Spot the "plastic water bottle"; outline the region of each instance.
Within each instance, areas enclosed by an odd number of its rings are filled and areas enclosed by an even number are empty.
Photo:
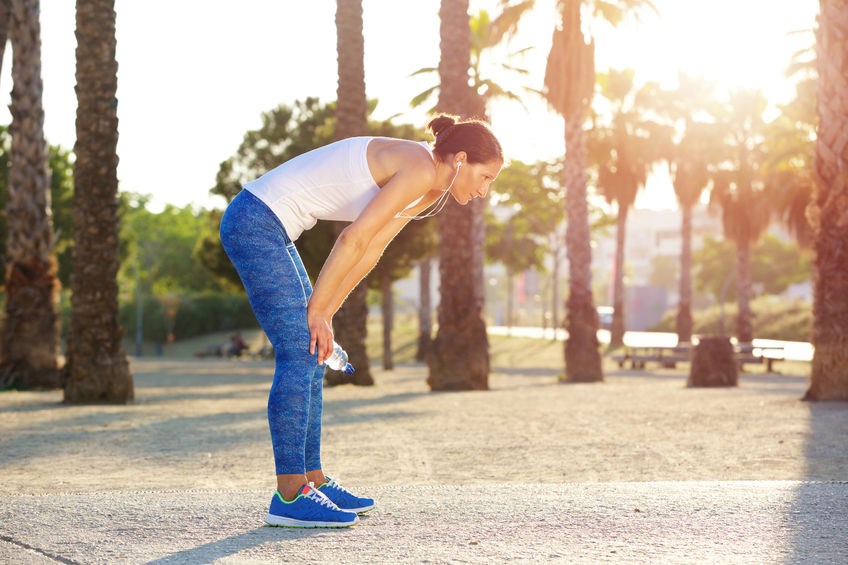
[[[332,354],[325,360],[326,365],[333,370],[340,371],[348,375],[352,375],[355,371],[354,367],[348,362],[348,355],[338,343],[334,342]]]

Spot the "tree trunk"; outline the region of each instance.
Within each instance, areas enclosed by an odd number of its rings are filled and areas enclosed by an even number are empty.
[[[582,116],[578,115],[567,118],[565,127],[566,155],[563,177],[566,188],[566,206],[567,218],[566,243],[569,266],[569,295],[566,302],[566,321],[568,337],[565,343],[566,380],[570,382],[592,382],[603,381],[603,375],[597,335],[598,317],[593,298],[591,282],[591,253],[585,167],[586,157],[584,133],[582,127]]]
[[[75,189],[73,212],[74,232],[71,329],[68,339],[68,359],[64,397],[67,403],[127,403],[134,398],[133,379],[122,343],[123,332],[119,322],[117,274],[120,266],[117,163],[118,120],[117,115],[117,74],[114,0],[77,0],[76,25],[77,48],[76,89],[78,100],[74,176]]]
[[[514,292],[515,294],[514,275],[507,271],[506,278],[506,285],[507,289],[506,296],[506,315],[505,324],[509,333],[514,324]]]
[[[551,247],[553,251],[552,286],[552,298],[551,302],[552,318],[552,326],[554,330],[554,341],[556,338],[556,333],[560,327],[559,312],[559,283],[561,258],[560,253],[560,246],[559,242],[554,242]],[[555,234],[555,239],[559,238]]]
[[[0,75],[2,75],[2,65],[5,49],[7,43],[9,31],[9,25],[11,18],[11,0],[0,0]]]
[[[738,365],[736,361],[733,346],[729,338],[721,336],[701,338],[698,344],[693,350],[687,387],[704,387],[737,386],[738,380]]]
[[[432,319],[431,286],[430,284],[432,263],[429,257],[422,260],[419,265],[420,295],[419,318],[419,333],[418,346],[415,359],[420,362],[425,361],[432,342]]]
[[[362,0],[337,0],[336,18],[338,71],[336,139],[367,134],[367,107],[364,71],[364,46]],[[333,324],[336,341],[344,347],[356,371],[352,377],[342,379],[353,384],[368,386],[374,384],[365,342],[367,335],[367,289],[364,280],[350,294],[334,317]],[[336,233],[337,237],[346,224],[338,223]]]
[[[681,227],[681,250],[678,310],[676,320],[676,331],[679,343],[687,343],[691,341],[693,325],[692,310],[692,238],[692,205],[681,205],[682,218]]]
[[[815,236],[815,252],[813,344],[815,348],[811,371],[811,382],[804,398],[812,400],[848,400],[848,144],[845,139],[848,128],[848,89],[844,80],[848,73],[848,0],[821,0],[817,32],[818,96],[818,112],[819,116],[815,158],[815,169],[817,189],[811,209]]]
[[[736,334],[737,340],[741,343],[750,343],[753,338],[752,316],[750,306],[750,299],[752,290],[750,264],[750,245],[746,242],[739,242],[737,245],[737,291],[738,313],[736,325]]]
[[[619,203],[618,208],[616,233],[615,276],[613,283],[613,306],[614,310],[610,334],[610,347],[615,348],[623,345],[623,339],[626,328],[625,310],[624,266],[625,260],[626,226],[629,207]]]
[[[42,104],[41,50],[38,0],[14,0],[11,4],[11,40],[13,52],[11,111],[12,115],[10,165],[8,184],[7,222],[8,230],[6,265],[5,314],[0,335],[0,386],[22,388],[56,388],[60,386],[59,325],[57,306],[59,288],[50,207],[50,191],[47,152],[43,131],[44,114]]]
[[[394,370],[392,348],[393,315],[394,311],[391,273],[386,270],[382,270],[380,279],[381,295],[382,324],[383,328],[383,370]]]
[[[439,266],[441,298],[438,311],[438,332],[428,357],[429,374],[427,383],[432,390],[451,390],[488,389],[489,354],[485,322],[483,318],[482,219],[483,202],[478,201],[462,206],[451,200],[439,218],[440,254]],[[442,0],[440,11],[441,39],[439,111],[466,116],[472,115],[480,109],[468,84],[471,43],[467,0]]]

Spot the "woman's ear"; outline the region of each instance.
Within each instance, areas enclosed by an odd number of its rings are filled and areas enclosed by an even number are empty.
[[[467,161],[467,153],[464,151],[460,151],[454,154],[453,159],[454,167],[457,168]]]

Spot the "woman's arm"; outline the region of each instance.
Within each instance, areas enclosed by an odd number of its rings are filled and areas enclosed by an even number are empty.
[[[416,160],[398,171],[382,188],[356,220],[341,232],[317,279],[308,306],[307,314],[311,337],[310,353],[318,352],[318,362],[322,363],[332,352],[333,336],[330,320],[346,296],[374,265],[391,239],[406,223],[405,219],[394,217],[408,204],[428,192],[434,181],[435,170],[428,161]]]
[[[420,203],[404,211],[404,217],[396,217],[380,230],[372,240],[361,261],[345,277],[341,285],[336,289],[331,304],[331,310],[334,315],[344,302],[349,294],[371,271],[375,267],[388,245],[414,216],[431,205],[444,193],[433,191],[424,197]]]

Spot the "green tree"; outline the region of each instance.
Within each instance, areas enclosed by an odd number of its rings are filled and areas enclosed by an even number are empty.
[[[813,344],[815,348],[811,374],[811,382],[805,397],[812,400],[848,400],[848,230],[845,225],[848,214],[848,146],[845,142],[845,136],[848,131],[848,87],[845,82],[848,71],[848,0],[821,0],[817,31],[818,101],[818,128],[815,151],[815,168],[816,190],[811,209],[812,224],[815,235],[815,262]]]
[[[50,193],[47,148],[43,133],[40,24],[38,0],[16,0],[11,3],[10,33],[13,53],[11,111],[12,115],[10,161],[8,184],[9,194],[6,209],[8,236],[6,243],[5,313],[0,341],[0,386],[23,388],[57,388],[60,383],[58,296],[59,291],[50,208]]]
[[[751,287],[763,294],[779,294],[785,291],[790,285],[808,280],[811,275],[810,259],[793,245],[784,242],[772,234],[766,234],[753,248],[751,254]],[[715,300],[735,301],[737,289],[735,282],[736,271],[728,266],[733,265],[735,257],[735,247],[732,242],[706,237],[700,249],[693,254],[693,260],[695,272],[695,286],[699,292],[709,294]]]
[[[546,238],[555,229],[562,216],[558,212],[562,196],[558,186],[551,186],[550,177],[556,174],[556,164],[541,162],[530,165],[514,159],[500,174],[497,181],[492,187],[493,193],[492,199],[498,203],[494,214],[488,214],[486,230],[488,260],[503,263],[507,273],[507,307],[506,323],[509,327],[514,323],[512,305],[515,275],[531,269],[544,270],[544,260],[549,250]]]

